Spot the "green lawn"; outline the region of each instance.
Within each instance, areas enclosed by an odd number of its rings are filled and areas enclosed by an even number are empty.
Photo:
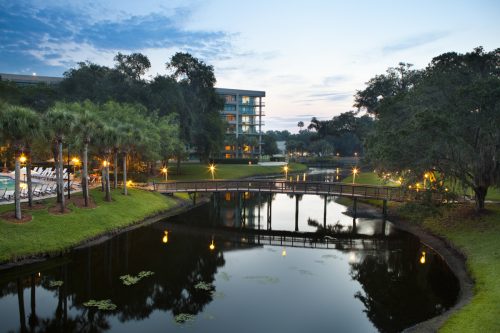
[[[391,203],[389,208],[393,214],[402,216],[414,223],[421,224],[432,232],[445,238],[458,247],[466,254],[468,267],[475,280],[475,294],[471,303],[466,306],[445,323],[440,332],[500,332],[500,284],[498,280],[500,276],[500,204],[488,204],[486,212],[479,216],[474,215],[472,205],[468,207],[441,207],[433,208],[412,204],[403,205]],[[356,177],[356,182],[377,185],[382,183],[374,173],[362,173]],[[489,188],[487,200],[500,200],[500,190]],[[352,182],[352,178],[347,178],[343,182]]]
[[[98,206],[94,209],[80,209],[70,204],[71,213],[63,215],[51,215],[46,209],[40,210],[34,210],[29,212],[33,217],[33,221],[23,224],[16,224],[7,222],[0,218],[0,262],[11,260],[17,257],[45,253],[67,249],[80,243],[85,240],[112,230],[118,229],[142,220],[154,214],[174,207],[175,203],[173,199],[157,193],[134,189],[130,189],[129,196],[122,196],[119,190],[113,191],[111,203],[103,200],[104,195],[96,189],[90,192]],[[0,206],[0,213],[14,209],[13,205]],[[54,206],[54,199],[46,200]]]
[[[398,186],[399,186],[399,184],[395,182],[394,182],[380,178],[376,173],[372,172],[363,172],[361,173],[356,175],[355,180],[355,184],[375,185]],[[352,183],[353,181],[353,175],[351,175],[342,180],[344,181],[342,182],[348,183]]]
[[[476,216],[467,211],[459,209],[441,209],[442,215],[428,218],[422,224],[427,228],[451,241],[454,245],[459,247],[467,256],[467,265],[475,280],[475,294],[472,301],[445,323],[444,327],[439,331],[444,332],[500,332],[500,284],[498,280],[500,276],[500,208],[499,204],[491,204],[487,206],[487,212],[480,216]]]
[[[215,179],[234,179],[260,175],[283,174],[283,166],[268,166],[232,164],[219,164],[215,166]],[[212,177],[207,164],[190,164],[182,164],[181,169],[181,174],[177,176],[176,167],[174,164],[170,164],[168,171],[168,180],[186,180],[209,179]],[[303,172],[308,168],[305,165],[296,163],[289,163],[289,174],[295,172]],[[158,177],[154,179],[157,181],[163,181],[164,177]]]

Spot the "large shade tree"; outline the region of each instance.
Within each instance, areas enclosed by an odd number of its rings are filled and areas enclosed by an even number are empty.
[[[392,172],[411,169],[408,180],[420,179],[427,170],[435,171],[444,177],[453,179],[474,190],[477,211],[483,209],[488,187],[500,184],[500,49],[486,53],[481,47],[469,53],[459,54],[454,52],[446,53],[434,58],[419,78],[413,85],[390,96],[384,97],[376,106],[378,120],[374,134],[368,142],[368,155],[371,162],[381,170]],[[367,110],[372,106],[366,105]],[[364,95],[362,91],[358,96]]]

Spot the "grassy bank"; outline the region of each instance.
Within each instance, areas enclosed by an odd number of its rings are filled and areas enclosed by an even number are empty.
[[[240,165],[224,164],[217,164],[215,171],[215,179],[234,179],[260,175],[283,174],[283,167],[281,166]],[[174,164],[170,165],[168,171],[168,180],[186,180],[211,179],[211,175],[207,164],[197,164],[182,164],[181,169],[181,173],[177,175],[177,170]],[[289,173],[299,172],[303,172],[308,168],[305,165],[296,163],[289,163]],[[156,177],[155,181],[163,181],[165,177]]]
[[[175,200],[153,192],[131,189],[129,197],[120,194],[119,190],[113,191],[113,202],[107,202],[103,201],[103,194],[96,189],[90,192],[97,205],[94,209],[77,208],[73,204],[68,205],[72,212],[64,215],[54,215],[49,213],[47,209],[24,211],[33,216],[33,221],[22,224],[9,223],[0,218],[0,262],[8,261],[21,257],[64,250],[76,245],[87,239],[92,238],[107,232],[121,228],[142,220],[154,214],[174,207]],[[13,205],[0,206],[0,213],[14,209]],[[55,205],[55,199],[46,199],[48,205]]]
[[[470,303],[452,316],[439,331],[442,332],[500,332],[500,322],[498,318],[500,311],[500,285],[497,280],[500,275],[500,204],[487,204],[485,212],[479,215],[474,214],[473,205],[429,207],[416,204],[401,205],[392,203],[389,208],[392,215],[400,216],[412,223],[418,224],[430,231],[447,239],[464,253],[467,258],[467,265],[475,281],[475,295]],[[364,177],[362,173],[358,179],[370,184],[380,184],[378,180],[371,175]],[[491,189],[488,195],[488,200],[495,200],[498,196],[498,189]],[[347,183],[353,179],[346,179]]]

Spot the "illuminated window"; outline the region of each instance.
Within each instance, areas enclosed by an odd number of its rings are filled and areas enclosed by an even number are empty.
[[[231,159],[232,158],[232,154],[225,154],[225,158],[227,159]]]
[[[231,150],[231,146],[227,145],[226,144],[225,149],[226,151],[230,151]]]
[[[228,122],[235,121],[236,121],[236,117],[233,115],[226,115],[226,119]]]
[[[230,201],[231,199],[231,193],[230,192],[226,192],[225,195],[225,199],[226,201]]]
[[[245,104],[249,104],[250,102],[250,97],[248,96],[242,96],[241,98],[242,102],[240,103]]]
[[[226,102],[235,102],[236,100],[236,96],[234,95],[225,95],[224,97]]]

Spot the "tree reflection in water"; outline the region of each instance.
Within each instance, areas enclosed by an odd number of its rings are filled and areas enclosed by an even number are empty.
[[[233,201],[220,201],[221,211],[232,219],[225,219],[205,206],[169,220],[125,233],[93,247],[76,250],[64,257],[49,260],[41,264],[20,267],[0,276],[0,302],[9,296],[16,298],[18,307],[7,314],[0,314],[0,323],[3,318],[19,316],[16,330],[22,332],[103,332],[116,329],[118,323],[139,322],[148,330],[146,319],[158,310],[165,319],[180,314],[200,314],[214,298],[212,292],[195,288],[199,281],[216,286],[215,277],[219,269],[225,265],[224,252],[245,248],[257,247],[262,250],[258,236],[245,234],[245,244],[242,235],[217,234],[218,226],[232,226],[239,230],[258,226],[259,220],[254,213],[263,207],[268,198],[242,195],[239,199],[246,212],[238,211]],[[352,296],[363,304],[364,312],[376,329],[382,332],[396,332],[439,313],[453,304],[458,291],[457,282],[443,263],[428,250],[425,264],[419,263],[422,246],[417,239],[405,233],[394,233],[389,236],[383,235],[375,239],[345,239],[334,244],[337,256],[352,252],[348,266],[350,277],[359,283],[358,291]],[[112,311],[101,311],[83,306],[89,299],[100,300],[110,299],[118,308]],[[146,277],[133,286],[124,286],[119,277],[127,274],[136,275],[142,271],[153,271],[154,275]],[[324,295],[330,292],[329,285],[313,285],[299,284],[305,288],[320,288]],[[170,225],[182,225],[185,229],[169,229],[168,242],[163,243],[164,231]],[[350,227],[338,225],[337,231],[348,233],[354,232]],[[214,234],[218,237],[213,252],[208,248]],[[50,281],[63,280],[61,287],[50,287]],[[311,219],[309,225],[322,229],[322,223]],[[228,316],[249,315],[238,313],[235,308]],[[304,299],[305,314],[311,305]],[[332,325],[329,318],[325,318],[325,324]],[[198,227],[201,222],[207,224],[203,229]],[[278,252],[279,262],[283,263],[283,257]],[[287,254],[286,260],[293,260],[293,256]],[[327,276],[329,283],[336,278]],[[339,263],[331,263],[332,270]],[[218,327],[224,327],[224,322],[220,322]],[[291,271],[286,267],[286,275]],[[313,275],[303,276],[312,279]],[[337,306],[329,303],[325,306]]]

